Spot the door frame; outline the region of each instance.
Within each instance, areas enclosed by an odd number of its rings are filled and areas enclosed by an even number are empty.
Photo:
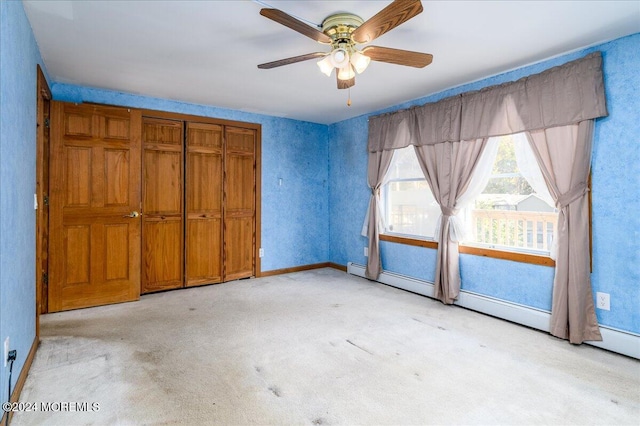
[[[48,264],[48,242],[49,230],[48,215],[45,215],[45,209],[48,209],[49,177],[47,173],[49,161],[49,151],[50,139],[49,134],[50,104],[52,97],[50,89],[41,67],[37,64],[36,101],[37,106],[36,125],[36,200],[37,204],[36,217],[36,251],[35,255],[36,289],[36,338],[40,336],[39,321],[40,314],[48,312],[47,294],[48,290],[44,277],[43,267]]]

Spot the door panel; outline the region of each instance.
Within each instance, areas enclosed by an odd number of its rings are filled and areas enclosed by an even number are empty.
[[[65,192],[66,196],[66,203],[65,207],[89,207],[91,199],[91,191],[92,147],[87,147],[67,146],[64,148],[66,160],[66,188]]]
[[[150,219],[146,217],[144,225],[143,244],[143,274],[146,280],[146,286],[142,292],[182,287],[182,218]]]
[[[128,205],[129,196],[128,192],[129,184],[129,171],[131,167],[128,150],[118,149],[105,149],[105,206],[124,206]]]
[[[225,281],[255,276],[255,243],[256,239],[255,230],[255,196],[256,192],[255,181],[255,149],[256,143],[254,130],[227,127],[225,133],[225,170],[224,193],[224,277]]]
[[[222,239],[221,232],[222,231],[221,220],[217,218],[206,219],[202,218],[192,218],[188,223],[187,234],[192,236],[188,241],[187,252],[191,254],[188,258],[187,264],[188,278],[188,285],[193,285],[207,283],[216,283],[222,281],[222,250],[221,243]]]
[[[186,150],[187,154],[186,167],[187,172],[186,187],[187,220],[186,233],[186,286],[210,283],[217,283],[222,281],[222,212],[223,152],[223,127],[218,125],[188,122],[187,128]]]
[[[105,280],[109,281],[127,279],[129,268],[129,256],[127,240],[129,231],[128,224],[114,224],[105,226],[105,234],[104,257],[108,266],[106,270]]]
[[[193,148],[201,147],[205,148],[222,149],[223,142],[222,141],[222,127],[218,125],[190,122],[188,125],[188,140],[187,145]]]
[[[225,281],[227,281],[254,276],[254,232],[253,217],[248,215],[245,217],[229,217],[225,219]]]
[[[191,149],[188,156],[187,170],[188,180],[190,184],[187,193],[187,210],[193,213],[202,212],[221,212],[222,200],[222,182],[223,162],[221,153],[202,153]]]
[[[144,161],[144,194],[143,209],[146,214],[177,214],[181,213],[182,207],[182,196],[181,192],[182,172],[182,153],[163,150],[145,148]]]
[[[127,119],[117,115],[110,115],[107,113],[99,118],[101,122],[100,128],[103,133],[102,136],[104,139],[121,140],[130,140],[130,129],[129,122]]]
[[[77,226],[65,226],[65,250],[66,266],[65,283],[69,285],[78,284],[88,284],[90,281],[90,268],[91,264],[90,260],[91,248],[91,226],[89,224]]]
[[[183,138],[183,125],[181,121],[150,118],[144,117],[143,122],[143,208],[143,250],[142,289],[143,293],[182,287],[183,283]]]
[[[253,178],[254,164],[253,156],[244,154],[232,153],[227,153],[226,159],[227,165],[227,179],[225,189],[225,207],[228,212],[241,210],[246,211],[253,211],[254,205],[254,182]]]
[[[73,110],[68,107],[64,119],[64,136],[69,137],[80,137],[91,138],[93,135],[93,112],[89,110],[79,109],[77,108]]]
[[[120,108],[52,102],[51,157],[50,182],[50,243],[49,312],[135,300],[139,299],[140,269],[140,219],[127,217],[129,213],[140,209],[140,140],[141,116],[139,111]]]

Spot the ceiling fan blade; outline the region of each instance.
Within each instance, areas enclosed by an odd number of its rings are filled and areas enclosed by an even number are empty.
[[[396,0],[364,23],[353,32],[352,39],[357,43],[365,43],[370,42],[385,33],[398,26],[422,12],[423,8],[420,0]]]
[[[352,78],[348,80],[341,80],[337,78],[337,86],[338,89],[347,89],[355,85],[355,77]],[[336,77],[337,77],[337,73],[336,72]]]
[[[320,43],[331,44],[332,41],[330,37],[317,29],[312,27],[280,10],[274,9],[263,8],[260,12],[261,15],[290,28],[297,32],[310,38]]]
[[[375,46],[369,46],[363,49],[362,53],[375,61],[390,63],[394,64],[419,68],[422,68],[432,63],[433,55],[419,52]]]
[[[287,65],[312,59],[326,56],[326,53],[318,52],[314,52],[316,53],[311,53],[297,56],[279,60],[271,62],[258,65],[258,69],[269,69],[285,65]]]

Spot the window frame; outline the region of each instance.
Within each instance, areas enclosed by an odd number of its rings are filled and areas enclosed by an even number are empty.
[[[508,249],[483,243],[473,243],[465,242],[458,245],[459,253],[486,257],[539,265],[554,267],[556,263],[547,252],[536,253],[532,250],[525,248],[512,248]],[[433,249],[438,249],[438,241],[434,238],[389,231],[382,229],[379,235],[380,241]],[[384,186],[386,186],[394,182],[403,182],[426,181],[425,177],[421,178],[401,178],[389,179]],[[384,201],[383,207],[385,221],[387,218],[388,204],[388,199],[386,195],[380,194]],[[589,191],[589,210],[591,213],[591,194]],[[591,182],[589,178],[589,187]]]
[[[381,198],[384,202],[382,203],[385,214],[384,215],[385,222],[386,222],[388,218],[386,213],[389,209],[389,199],[386,193],[387,189],[386,186],[392,183],[399,182],[423,182],[427,183],[425,177],[421,178],[398,178],[390,179],[386,182],[381,191]],[[435,242],[435,239],[431,237],[414,234],[408,234],[400,232],[390,231],[383,229],[380,235],[385,235],[396,238],[403,239],[408,239],[420,241],[431,241]],[[387,224],[385,223],[385,229]]]
[[[550,263],[555,266],[555,262],[550,256],[550,250],[553,243],[549,240],[548,245],[549,251],[526,247],[513,247],[506,245],[473,241],[465,241],[459,243],[460,252],[467,251],[475,254],[484,255],[487,253],[491,253],[493,257],[501,258],[510,260],[519,259],[522,261],[528,259],[532,261],[527,263],[543,264]],[[491,175],[487,183],[487,187],[493,179],[510,178],[514,177],[525,178],[519,168],[517,172],[504,172]],[[542,229],[538,229],[534,222],[534,229],[527,229],[531,234],[532,242],[536,242],[539,237],[538,231],[540,231],[543,239],[547,239],[548,227],[543,224]],[[511,135],[505,135],[502,137],[497,137],[500,144],[504,143],[503,137],[510,137]],[[559,212],[556,208],[555,213],[555,222],[557,225],[557,220]],[[547,259],[551,262],[548,262],[542,259]],[[525,238],[528,239],[528,232]],[[517,136],[518,133],[512,134]],[[534,191],[532,194],[537,195]],[[500,211],[499,208],[494,210]],[[508,255],[513,254],[513,256]]]
[[[432,237],[415,234],[410,234],[382,229],[379,234],[379,235],[383,241],[391,241],[395,242],[404,241],[413,242],[412,245],[417,245],[427,247],[427,244],[437,249],[437,241]],[[386,180],[380,191],[380,200],[383,212],[383,216],[385,228],[387,227],[388,218],[387,213],[389,210],[389,198],[386,192],[389,185],[396,182],[424,182],[432,196],[430,186],[423,174],[422,177],[398,178],[393,178]],[[410,144],[409,146],[402,148],[398,148],[398,150],[406,149],[410,149],[417,162],[418,160],[414,150]],[[387,238],[382,239],[382,235]]]

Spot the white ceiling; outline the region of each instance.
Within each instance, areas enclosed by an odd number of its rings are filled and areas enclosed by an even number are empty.
[[[258,70],[257,64],[330,49],[258,14],[263,5],[255,1],[47,1],[24,0],[25,8],[49,74],[53,81],[100,88],[328,124],[381,109],[585,47],[640,32],[640,1],[423,1],[423,13],[370,43],[376,45],[434,54],[434,62],[423,70],[373,61],[364,73],[356,77],[356,84],[351,90],[352,107],[347,107],[348,90],[337,90],[335,77],[325,77],[312,60],[268,70]],[[320,25],[325,17],[336,12],[352,12],[366,20],[390,3],[385,1],[264,1],[304,21]]]

